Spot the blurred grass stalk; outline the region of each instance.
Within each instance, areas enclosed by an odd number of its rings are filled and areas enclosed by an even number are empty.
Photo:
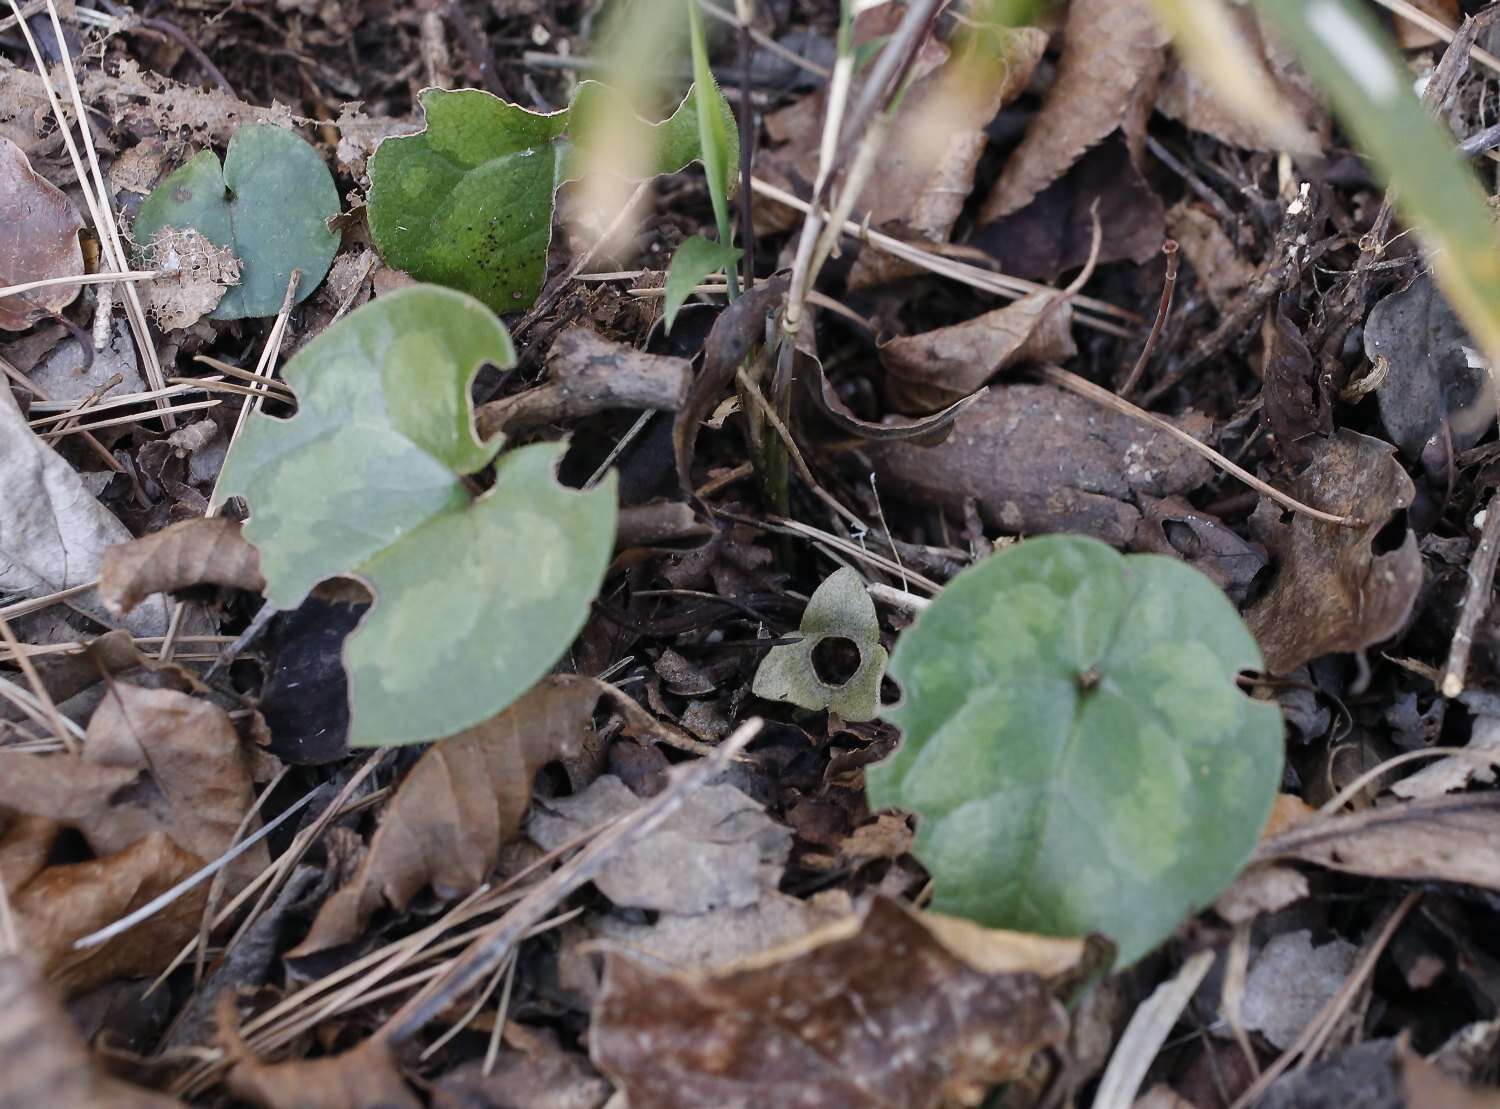
[[[1412,89],[1412,76],[1385,31],[1366,8],[1349,0],[1254,0],[1254,4],[1282,37],[1326,95],[1344,127],[1386,183],[1395,188],[1398,212],[1422,239],[1439,282],[1495,372],[1500,366],[1500,245],[1483,190],[1445,128],[1429,115]],[[1255,76],[1260,67],[1244,53],[1223,0],[1152,0],[1159,16],[1173,32],[1184,59],[1238,111],[1272,135],[1285,134],[1290,115],[1275,91]]]
[[[635,118],[662,119],[676,103],[666,104],[664,76],[676,71],[674,63],[682,52],[687,29],[679,5],[658,0],[615,0],[600,16],[590,51],[608,64],[596,77],[609,87],[611,96],[599,98],[605,118],[590,128],[590,141],[579,150],[583,170],[569,197],[565,215],[574,239],[607,255],[613,246],[633,239],[639,219],[623,215],[642,182],[652,177],[652,150],[639,141]]]

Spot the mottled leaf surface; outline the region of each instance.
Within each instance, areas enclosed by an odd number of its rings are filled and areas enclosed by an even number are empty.
[[[557,186],[579,175],[578,150],[586,148],[601,119],[617,124],[620,113],[606,110],[611,91],[596,82],[583,83],[568,110],[537,114],[482,90],[425,89],[420,98],[428,126],[418,134],[386,139],[370,161],[369,223],[372,237],[387,262],[419,278],[469,292],[497,311],[524,309],[534,301],[544,276]],[[696,109],[692,90],[671,117],[655,125],[629,117],[640,133],[629,140],[652,152],[644,163],[652,175],[673,172],[700,158]],[[733,117],[721,95],[717,101],[733,133]]]
[[[359,577],[374,591],[376,604],[343,648],[350,684],[352,746],[412,742],[447,736],[486,719],[516,699],[550,668],[582,625],[611,551],[615,516],[613,478],[586,494],[564,489],[553,474],[565,444],[539,444],[510,452],[496,464],[494,486],[476,498],[462,479],[488,466],[500,448],[499,437],[482,442],[474,435],[469,386],[481,363],[509,367],[515,355],[505,327],[481,303],[453,290],[418,286],[379,298],[323,332],[287,364],[284,377],[299,395],[300,412],[288,421],[255,414],[225,464],[219,492],[246,497],[253,514],[243,534],[261,550],[268,599],[282,609],[295,607],[318,581],[344,573]]]
[[[1282,774],[1281,721],[1276,707],[1251,701],[1235,687],[1235,674],[1260,667],[1258,647],[1226,598],[1205,576],[1173,560],[1153,555],[1121,556],[1100,542],[1080,537],[1044,537],[1002,551],[955,578],[899,642],[890,665],[905,697],[888,715],[905,736],[896,754],[867,773],[872,807],[901,806],[921,817],[914,850],[936,879],[935,908],[992,925],[1056,935],[1106,934],[1118,944],[1121,964],[1133,963],[1169,935],[1182,918],[1225,889],[1254,848]]]
[[[230,250],[243,263],[238,285],[228,287],[211,317],[220,320],[273,316],[280,310],[293,269],[301,270],[296,303],[310,295],[326,275],[340,241],[326,223],[340,212],[339,196],[328,169],[314,149],[292,132],[266,124],[239,128],[229,144],[222,167],[212,150],[204,150],[165,179],[144,201],[132,230],[137,244],[149,244],[164,227],[195,230],[216,246]]]

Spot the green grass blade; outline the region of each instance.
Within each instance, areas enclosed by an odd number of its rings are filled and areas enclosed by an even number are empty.
[[[720,242],[727,246],[732,244],[726,183],[732,170],[729,164],[731,147],[725,120],[717,105],[721,95],[709,64],[704,27],[696,0],[685,0],[689,13],[691,45],[701,151]],[[739,292],[736,272],[731,268],[727,273],[730,298],[734,298]]]

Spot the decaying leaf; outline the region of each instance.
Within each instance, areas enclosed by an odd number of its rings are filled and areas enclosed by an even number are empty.
[[[142,301],[163,330],[187,328],[216,309],[229,287],[239,284],[241,263],[229,248],[216,245],[191,226],[181,230],[163,226],[143,248],[145,265],[161,273],[159,277],[143,284]]]
[[[1335,870],[1370,877],[1418,882],[1444,881],[1468,884],[1489,890],[1500,890],[1500,856],[1492,848],[1500,834],[1500,796],[1490,792],[1455,795],[1383,806],[1346,815],[1310,821],[1263,842],[1255,853],[1258,860],[1285,859],[1313,863]]]
[[[4,461],[0,480],[0,590],[23,597],[37,597],[88,583],[99,575],[104,549],[132,538],[129,532],[84,486],[77,472],[29,427],[8,387],[0,387],[0,458]],[[142,607],[125,622],[138,635],[160,634],[167,627],[167,605],[159,600]],[[91,594],[85,593],[66,600],[72,608],[109,626],[119,623]]]
[[[1255,277],[1256,269],[1238,250],[1213,214],[1185,199],[1166,211],[1165,218],[1166,230],[1179,244],[1183,256],[1199,285],[1220,312],[1225,311],[1235,298]]]
[[[0,135],[0,287],[44,279],[81,275],[85,270],[78,234],[83,225],[75,206],[62,191],[34,172],[24,151],[11,140]],[[49,312],[58,312],[76,298],[81,287],[75,284],[40,288],[29,293],[0,299],[0,330],[23,331]]]
[[[405,1084],[387,1040],[377,1034],[361,1041],[355,1048],[341,1054],[271,1064],[258,1058],[242,1039],[237,1028],[233,1004],[226,992],[220,1006],[219,1036],[231,1064],[227,1084],[232,1095],[262,1109],[421,1109],[421,1103]]]
[[[879,620],[859,572],[845,566],[827,578],[811,596],[799,626],[800,641],[770,648],[757,668],[752,690],[756,696],[789,703],[813,711],[827,709],[852,722],[873,719],[879,710],[879,689],[889,656],[880,643]],[[852,644],[858,653],[858,667],[842,682],[820,673],[817,651],[827,640]]]
[[[1280,457],[1294,468],[1299,468],[1313,459],[1315,437],[1331,430],[1331,413],[1319,394],[1316,384],[1317,375],[1312,355],[1300,330],[1287,314],[1288,293],[1283,293],[1267,316],[1264,329],[1263,386],[1263,409]]]
[[[866,912],[714,975],[658,973],[618,955],[608,956],[603,990],[595,1006],[590,1054],[635,1104],[667,1108],[813,1104],[829,1107],[979,1105],[989,1087],[1022,1074],[1035,1053],[1063,1042],[1068,1023],[1050,985],[1082,960],[1084,944],[986,931],[957,920],[940,929],[888,899],[877,898]]]
[[[77,403],[92,395],[109,399],[147,390],[147,386],[139,368],[138,358],[128,322],[122,318],[115,321],[103,350],[94,350],[89,336],[65,339],[27,372],[27,377],[36,392],[51,401]]]
[[[608,1099],[613,1089],[580,1054],[561,1049],[556,1034],[549,1029],[527,1027],[508,1022],[502,1036],[507,1049],[499,1054],[493,1070],[488,1072],[480,1059],[462,1065],[442,1076],[433,1087],[432,1109],[501,1109],[512,1106],[534,1109],[599,1109]]]
[[[687,914],[705,913],[721,907],[741,908],[753,904],[775,887],[791,845],[791,830],[769,819],[761,806],[731,785],[715,784],[698,789],[654,832],[612,858],[609,867],[593,881],[597,888],[617,906]],[[527,835],[542,848],[551,850],[606,822],[627,814],[644,803],[616,776],[603,775],[577,796],[539,801],[527,823]]]
[[[1472,339],[1430,274],[1422,274],[1407,287],[1383,298],[1370,312],[1364,331],[1365,353],[1372,363],[1384,358],[1389,370],[1376,392],[1383,425],[1393,441],[1409,459],[1417,459],[1430,438],[1443,435],[1445,422],[1454,452],[1472,448],[1494,423],[1496,411],[1495,388],[1481,358],[1474,352]]]
[[[159,972],[196,933],[209,888],[204,884],[177,899],[142,926],[96,947],[74,951],[73,943],[150,902],[201,867],[205,860],[181,848],[166,834],[154,831],[125,849],[93,860],[47,867],[12,897],[18,928],[51,981],[66,996],[74,996],[116,978],[145,977]]]
[[[880,346],[880,359],[887,372],[886,391],[891,404],[902,412],[930,412],[976,392],[1007,367],[1032,362],[1064,362],[1078,353],[1071,334],[1072,311],[1066,296],[1049,291],[1036,293],[967,321],[913,336],[894,338]]]
[[[1408,1109],[1500,1109],[1500,1088],[1470,1086],[1446,1073],[1441,1068],[1408,1051],[1399,1052],[1402,1089]]]
[[[25,956],[0,954],[0,1076],[0,1109],[35,1109],[39,1106],[54,1106],[58,1109],[181,1109],[181,1101],[130,1085],[105,1073],[79,1035],[76,1024]]]
[[[1201,456],[1148,426],[1049,385],[1006,385],[992,387],[957,417],[952,436],[938,446],[924,447],[901,443],[873,444],[870,451],[881,488],[915,503],[938,507],[962,520],[966,501],[973,499],[986,525],[1007,534],[1075,532],[1094,536],[1119,547],[1128,544],[1140,525],[1141,513],[1130,501],[1137,492],[1159,497],[1190,492],[1211,477],[1210,466]],[[1191,412],[1177,421],[1190,435],[1205,436],[1210,421]]]
[[[176,903],[149,923],[100,947],[74,952],[72,941],[123,916],[228,849],[253,797],[249,770],[233,725],[222,708],[167,688],[149,689],[116,680],[91,718],[82,755],[7,753],[0,781],[0,810],[36,816],[79,831],[97,859],[44,868],[13,894],[17,910],[50,975],[71,991],[117,976],[153,973],[195,932],[205,887]],[[268,864],[264,845],[256,845],[225,869],[233,890]]]
[[[1338,651],[1358,651],[1395,634],[1406,621],[1422,582],[1422,563],[1414,533],[1405,529],[1398,542],[1383,534],[1392,520],[1412,503],[1415,488],[1388,444],[1343,428],[1319,446],[1316,456],[1290,492],[1306,504],[1362,521],[1358,526],[1342,527],[1299,514],[1275,534],[1269,543],[1277,554],[1278,573],[1268,593],[1245,614],[1262,647],[1268,672],[1279,676],[1312,659]],[[1279,516],[1280,510],[1267,507],[1266,516]]]
[[[1476,758],[1449,756],[1433,762],[1391,785],[1391,793],[1408,800],[1435,797],[1464,788],[1472,781],[1491,783],[1495,777],[1494,767],[1486,764]],[[1479,711],[1474,717],[1466,749],[1476,755],[1491,754],[1500,762],[1500,715]],[[1462,696],[1473,710],[1499,708],[1492,695],[1477,691],[1470,691]]]
[[[1141,523],[1131,544],[1132,550],[1176,556],[1202,572],[1222,588],[1233,600],[1242,601],[1251,584],[1267,563],[1264,552],[1246,541],[1219,519],[1197,509],[1183,497],[1154,498],[1139,493],[1137,499],[1143,510]]]
[[[1142,134],[1163,66],[1165,35],[1152,13],[1149,0],[1076,0],[1068,7],[1064,49],[1055,82],[1020,146],[1013,152],[981,209],[979,223],[990,223],[1022,208],[1073,165],[1085,152],[1120,127],[1130,136]]]
[[[964,409],[980,397],[978,390],[959,398],[929,414],[915,417],[886,415],[879,423],[861,419],[840,399],[817,357],[806,348],[809,344],[799,334],[795,362],[795,374],[817,411],[840,433],[871,442],[910,442],[926,445],[942,442],[951,432],[953,422]]]
[[[841,890],[826,890],[806,900],[783,894],[773,888],[765,890],[753,903],[739,907],[722,907],[702,913],[662,912],[653,923],[643,924],[619,914],[607,914],[593,921],[591,926],[609,950],[616,950],[659,969],[698,971],[719,970],[780,945],[790,943],[854,912],[849,896]]]
[[[1284,1050],[1300,1035],[1331,997],[1336,994],[1353,969],[1359,949],[1338,936],[1314,946],[1310,931],[1302,929],[1274,935],[1251,962],[1240,1013],[1245,1027],[1264,1036],[1273,1046]]]
[[[240,523],[222,516],[187,520],[129,542],[105,549],[101,570],[99,597],[110,611],[123,616],[148,596],[208,583],[257,593],[266,585],[259,569],[259,552],[242,537]]]
[[[578,754],[604,686],[591,679],[559,674],[544,680],[500,715],[431,747],[416,763],[387,807],[368,851],[353,879],[325,902],[306,939],[293,952],[303,956],[348,942],[357,936],[372,913],[385,904],[401,910],[428,884],[442,898],[455,898],[471,892],[487,879],[502,846],[516,837],[531,799],[533,778],[543,764]]]

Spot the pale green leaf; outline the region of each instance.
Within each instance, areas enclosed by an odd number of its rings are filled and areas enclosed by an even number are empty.
[[[690,40],[694,75],[694,93],[698,105],[697,119],[701,152],[716,224],[721,241],[727,245],[730,241],[730,226],[727,200],[731,175],[736,168],[731,158],[738,160],[738,137],[735,129],[733,116],[711,110],[711,106],[723,100],[708,60],[706,38],[696,0],[684,0],[689,12],[691,28]],[[731,280],[731,296],[735,290],[735,282]]]
[[[678,312],[692,291],[709,276],[735,264],[743,254],[743,250],[695,235],[683,241],[675,252],[668,268],[665,289],[664,320],[666,330],[670,330]]]
[[[1186,915],[1208,903],[1232,881],[1253,850],[1282,776],[1282,725],[1277,707],[1250,699],[1235,686],[1235,674],[1261,666],[1258,646],[1226,597],[1204,575],[1175,560],[1153,555],[1123,556],[1092,538],[1045,536],[1001,551],[956,577],[898,642],[890,667],[904,699],[887,714],[905,737],[894,756],[867,771],[871,805],[910,809],[920,817],[914,851],[935,878],[935,909],[990,925],[1053,935],[1106,934],[1118,944],[1121,965],[1132,963],[1167,938]]]
[[[1397,203],[1404,217],[1416,228],[1431,251],[1431,263],[1448,296],[1493,365],[1500,365],[1500,248],[1482,190],[1454,147],[1451,136],[1427,113],[1411,87],[1411,75],[1396,54],[1386,34],[1364,6],[1343,0],[1257,0],[1258,7],[1273,20],[1311,75],[1327,93],[1341,119],[1383,178],[1398,189]]]
[[[212,150],[202,151],[166,178],[144,201],[131,230],[135,241],[144,248],[162,227],[194,228],[216,246],[228,249],[242,261],[240,283],[228,288],[211,317],[225,320],[276,315],[280,310],[293,268],[302,270],[295,301],[305,300],[324,279],[339,244],[339,235],[328,228],[328,221],[340,212],[339,196],[328,169],[314,149],[289,130],[267,125],[251,125],[238,129],[230,141],[222,167]]]
[[[417,134],[386,139],[371,158],[368,215],[372,238],[387,262],[417,278],[469,292],[498,312],[527,308],[536,298],[545,274],[557,187],[582,171],[576,151],[592,139],[603,120],[618,121],[619,114],[606,110],[611,91],[594,81],[580,84],[571,108],[548,114],[534,113],[481,90],[426,89],[420,96],[427,126]],[[677,171],[700,157],[695,96],[691,91],[673,115],[657,125],[626,116],[637,132],[628,143],[651,154],[644,164],[652,175]],[[730,114],[720,96],[721,112]]]
[[[474,435],[469,387],[481,363],[508,368],[515,359],[508,333],[488,309],[463,293],[421,285],[379,298],[323,331],[288,363],[283,376],[299,397],[298,413],[287,420],[252,414],[222,471],[220,494],[244,496],[252,513],[244,534],[260,550],[268,600],[283,610],[298,605],[317,582],[335,575],[354,575],[372,588],[376,603],[344,647],[352,714],[350,744],[375,745],[429,740],[456,733],[502,710],[549,670],[581,628],[603,576],[614,538],[614,476],[587,494],[564,489],[553,476],[564,444],[526,446],[499,458],[493,487],[476,498],[461,479],[486,467],[500,448],[500,438],[481,443]]]
[[[849,721],[871,720],[878,714],[880,683],[888,661],[887,653],[880,644],[877,613],[858,572],[844,567],[825,580],[811,597],[800,624],[798,642],[772,647],[757,668],[751,691],[758,697],[791,703],[809,710],[829,709]],[[860,653],[860,666],[843,684],[833,685],[821,678],[814,662],[814,651],[828,638],[850,640]]]

